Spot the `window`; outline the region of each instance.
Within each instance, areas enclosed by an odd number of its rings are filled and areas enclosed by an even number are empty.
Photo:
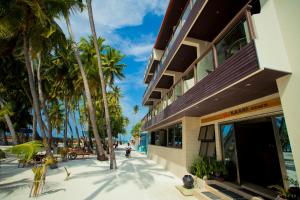
[[[218,63],[219,65],[223,64],[225,60],[226,60],[237,52],[248,43],[250,42],[250,38],[247,23],[245,19],[244,19],[236,25],[223,39],[216,44],[217,53],[218,57]]]
[[[181,83],[183,82],[179,81],[175,86],[174,92],[175,94],[175,100],[182,95],[182,84]]]
[[[169,105],[173,103],[174,99],[174,94],[172,89],[168,94],[167,97],[167,105]]]
[[[172,128],[168,128],[168,146],[171,147],[176,146],[174,144],[176,143],[174,141],[175,137],[175,132],[174,127],[170,127]]]
[[[157,131],[153,132],[151,132],[151,143],[152,145],[165,146],[176,148],[182,148],[182,126],[181,124],[178,124],[171,126],[166,129],[161,129]]]
[[[188,73],[188,74],[183,77],[183,83],[184,93],[188,91],[188,90],[194,86],[194,71],[193,69],[189,72]]]
[[[201,80],[211,72],[214,70],[213,55],[213,50],[209,51],[207,55],[200,60],[197,65],[196,71],[197,75],[196,73],[197,82]]]
[[[198,140],[200,140],[200,146],[199,155],[209,157],[216,158],[216,154],[215,139],[215,134],[214,125],[210,125],[208,126],[202,126],[200,129]]]
[[[180,124],[176,124],[174,130],[175,128],[175,140],[174,138],[175,142],[175,147],[178,148],[182,148],[182,125]]]

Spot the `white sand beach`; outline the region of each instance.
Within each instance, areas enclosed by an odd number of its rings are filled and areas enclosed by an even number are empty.
[[[46,178],[46,183],[41,196],[37,199],[56,199],[73,199],[71,200],[82,199],[89,200],[94,199],[111,200],[122,199],[139,200],[143,199],[148,200],[178,200],[193,199],[193,197],[184,197],[175,187],[175,185],[181,184],[181,180],[171,173],[165,170],[154,162],[147,159],[145,155],[134,151],[131,158],[127,159],[124,155],[124,150],[121,149],[115,153],[117,154],[118,171],[109,171],[109,161],[101,162],[97,161],[94,155],[86,159],[71,160],[66,162],[60,162],[58,169],[49,169]],[[14,200],[29,199],[30,188],[32,183],[33,175],[31,167],[17,168],[17,160],[9,158],[1,162],[0,175],[0,199],[10,199]],[[71,174],[69,180],[65,181],[66,173],[63,167],[66,167]]]

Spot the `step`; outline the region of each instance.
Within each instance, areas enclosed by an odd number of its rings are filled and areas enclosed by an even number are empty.
[[[214,194],[208,191],[201,191],[199,188],[198,190],[194,190],[193,195],[196,199],[203,200],[221,200],[221,198]]]
[[[235,184],[227,183],[226,181],[226,183],[215,181],[209,181],[207,185],[206,184],[206,189],[211,192],[219,196],[223,199],[230,200],[242,200],[246,199],[257,200],[261,200],[264,198],[262,198],[257,195],[253,193],[249,193],[240,190],[240,187],[233,185]]]

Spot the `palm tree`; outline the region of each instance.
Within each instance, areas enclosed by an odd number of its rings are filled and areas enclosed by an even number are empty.
[[[135,113],[136,115],[139,111],[139,106],[137,105],[136,104],[133,108],[134,115]]]
[[[106,46],[105,49],[105,53],[102,57],[102,63],[104,76],[106,80],[105,83],[107,83],[111,86],[114,84],[115,80],[115,78],[118,78],[120,80],[124,79],[123,69],[124,69],[126,65],[123,63],[121,63],[121,62],[124,57],[124,55],[120,53],[121,52],[109,46]]]
[[[47,140],[47,136],[44,130],[44,126],[41,114],[39,101],[35,86],[34,77],[32,69],[32,62],[30,53],[35,47],[33,42],[35,38],[32,37],[35,35],[42,35],[47,38],[55,31],[55,27],[51,24],[52,20],[50,13],[53,14],[52,12],[49,12],[49,8],[56,7],[57,2],[44,0],[42,1],[33,1],[22,0],[18,1],[1,1],[2,14],[4,13],[0,19],[0,24],[5,25],[0,27],[0,36],[5,38],[14,37],[18,37],[18,39],[22,40],[22,48],[24,56],[26,69],[27,69],[29,85],[33,103],[34,110],[37,118],[38,123],[41,128],[41,132],[43,136],[45,146],[48,154],[51,154],[50,148]]]
[[[69,12],[72,7],[73,7],[74,9],[74,4],[67,4],[66,2],[65,6],[62,11],[64,16],[72,44],[73,49],[80,71],[83,80],[84,86],[85,96],[86,96],[89,114],[90,119],[92,126],[93,132],[98,149],[99,153],[98,158],[100,160],[106,160],[105,155],[105,153],[103,147],[101,143],[101,139],[99,135],[98,128],[97,130],[96,115],[95,110],[92,102],[91,91],[90,93],[89,85],[85,71],[81,60],[80,55],[77,44],[76,45],[75,39],[69,18]],[[80,1],[73,1],[76,3],[75,6],[77,6],[81,7],[81,5],[82,5]]]
[[[115,154],[112,141],[112,135],[110,119],[107,100],[106,94],[105,81],[103,73],[102,68],[101,58],[98,45],[97,36],[94,23],[92,10],[91,1],[92,0],[87,0],[87,3],[89,18],[92,34],[94,41],[95,50],[96,50],[98,69],[99,67],[99,73],[101,84],[102,93],[104,106],[105,113],[106,127],[108,138],[108,142],[110,153],[110,169],[117,169],[117,166],[115,158]]]

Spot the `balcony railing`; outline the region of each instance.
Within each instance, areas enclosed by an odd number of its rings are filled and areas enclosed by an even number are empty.
[[[148,85],[144,93],[144,97],[150,91],[152,86],[156,79],[158,74],[160,73],[163,68],[164,64],[165,66],[165,61],[169,53],[170,49],[172,49],[174,43],[179,34],[189,15],[194,5],[197,0],[190,0],[187,4],[181,17],[172,36],[171,37],[164,52],[160,61],[154,72],[152,79]]]
[[[148,60],[146,69],[144,73],[144,79],[145,79],[147,74],[150,73],[150,68],[154,58],[154,52],[152,51]]]
[[[222,65],[225,61],[238,52],[245,46],[251,42],[254,38],[253,31],[251,28],[252,23],[248,24],[250,20],[247,14],[248,10],[244,10],[246,14],[242,13],[238,14],[235,20],[229,23],[227,27],[222,30],[220,35],[212,42],[204,53],[191,64],[188,68],[183,74],[180,80],[173,85],[162,99],[162,100],[155,105],[143,119],[144,123],[150,120],[170,105],[190,89],[197,83],[203,79],[216,69],[217,67]]]

